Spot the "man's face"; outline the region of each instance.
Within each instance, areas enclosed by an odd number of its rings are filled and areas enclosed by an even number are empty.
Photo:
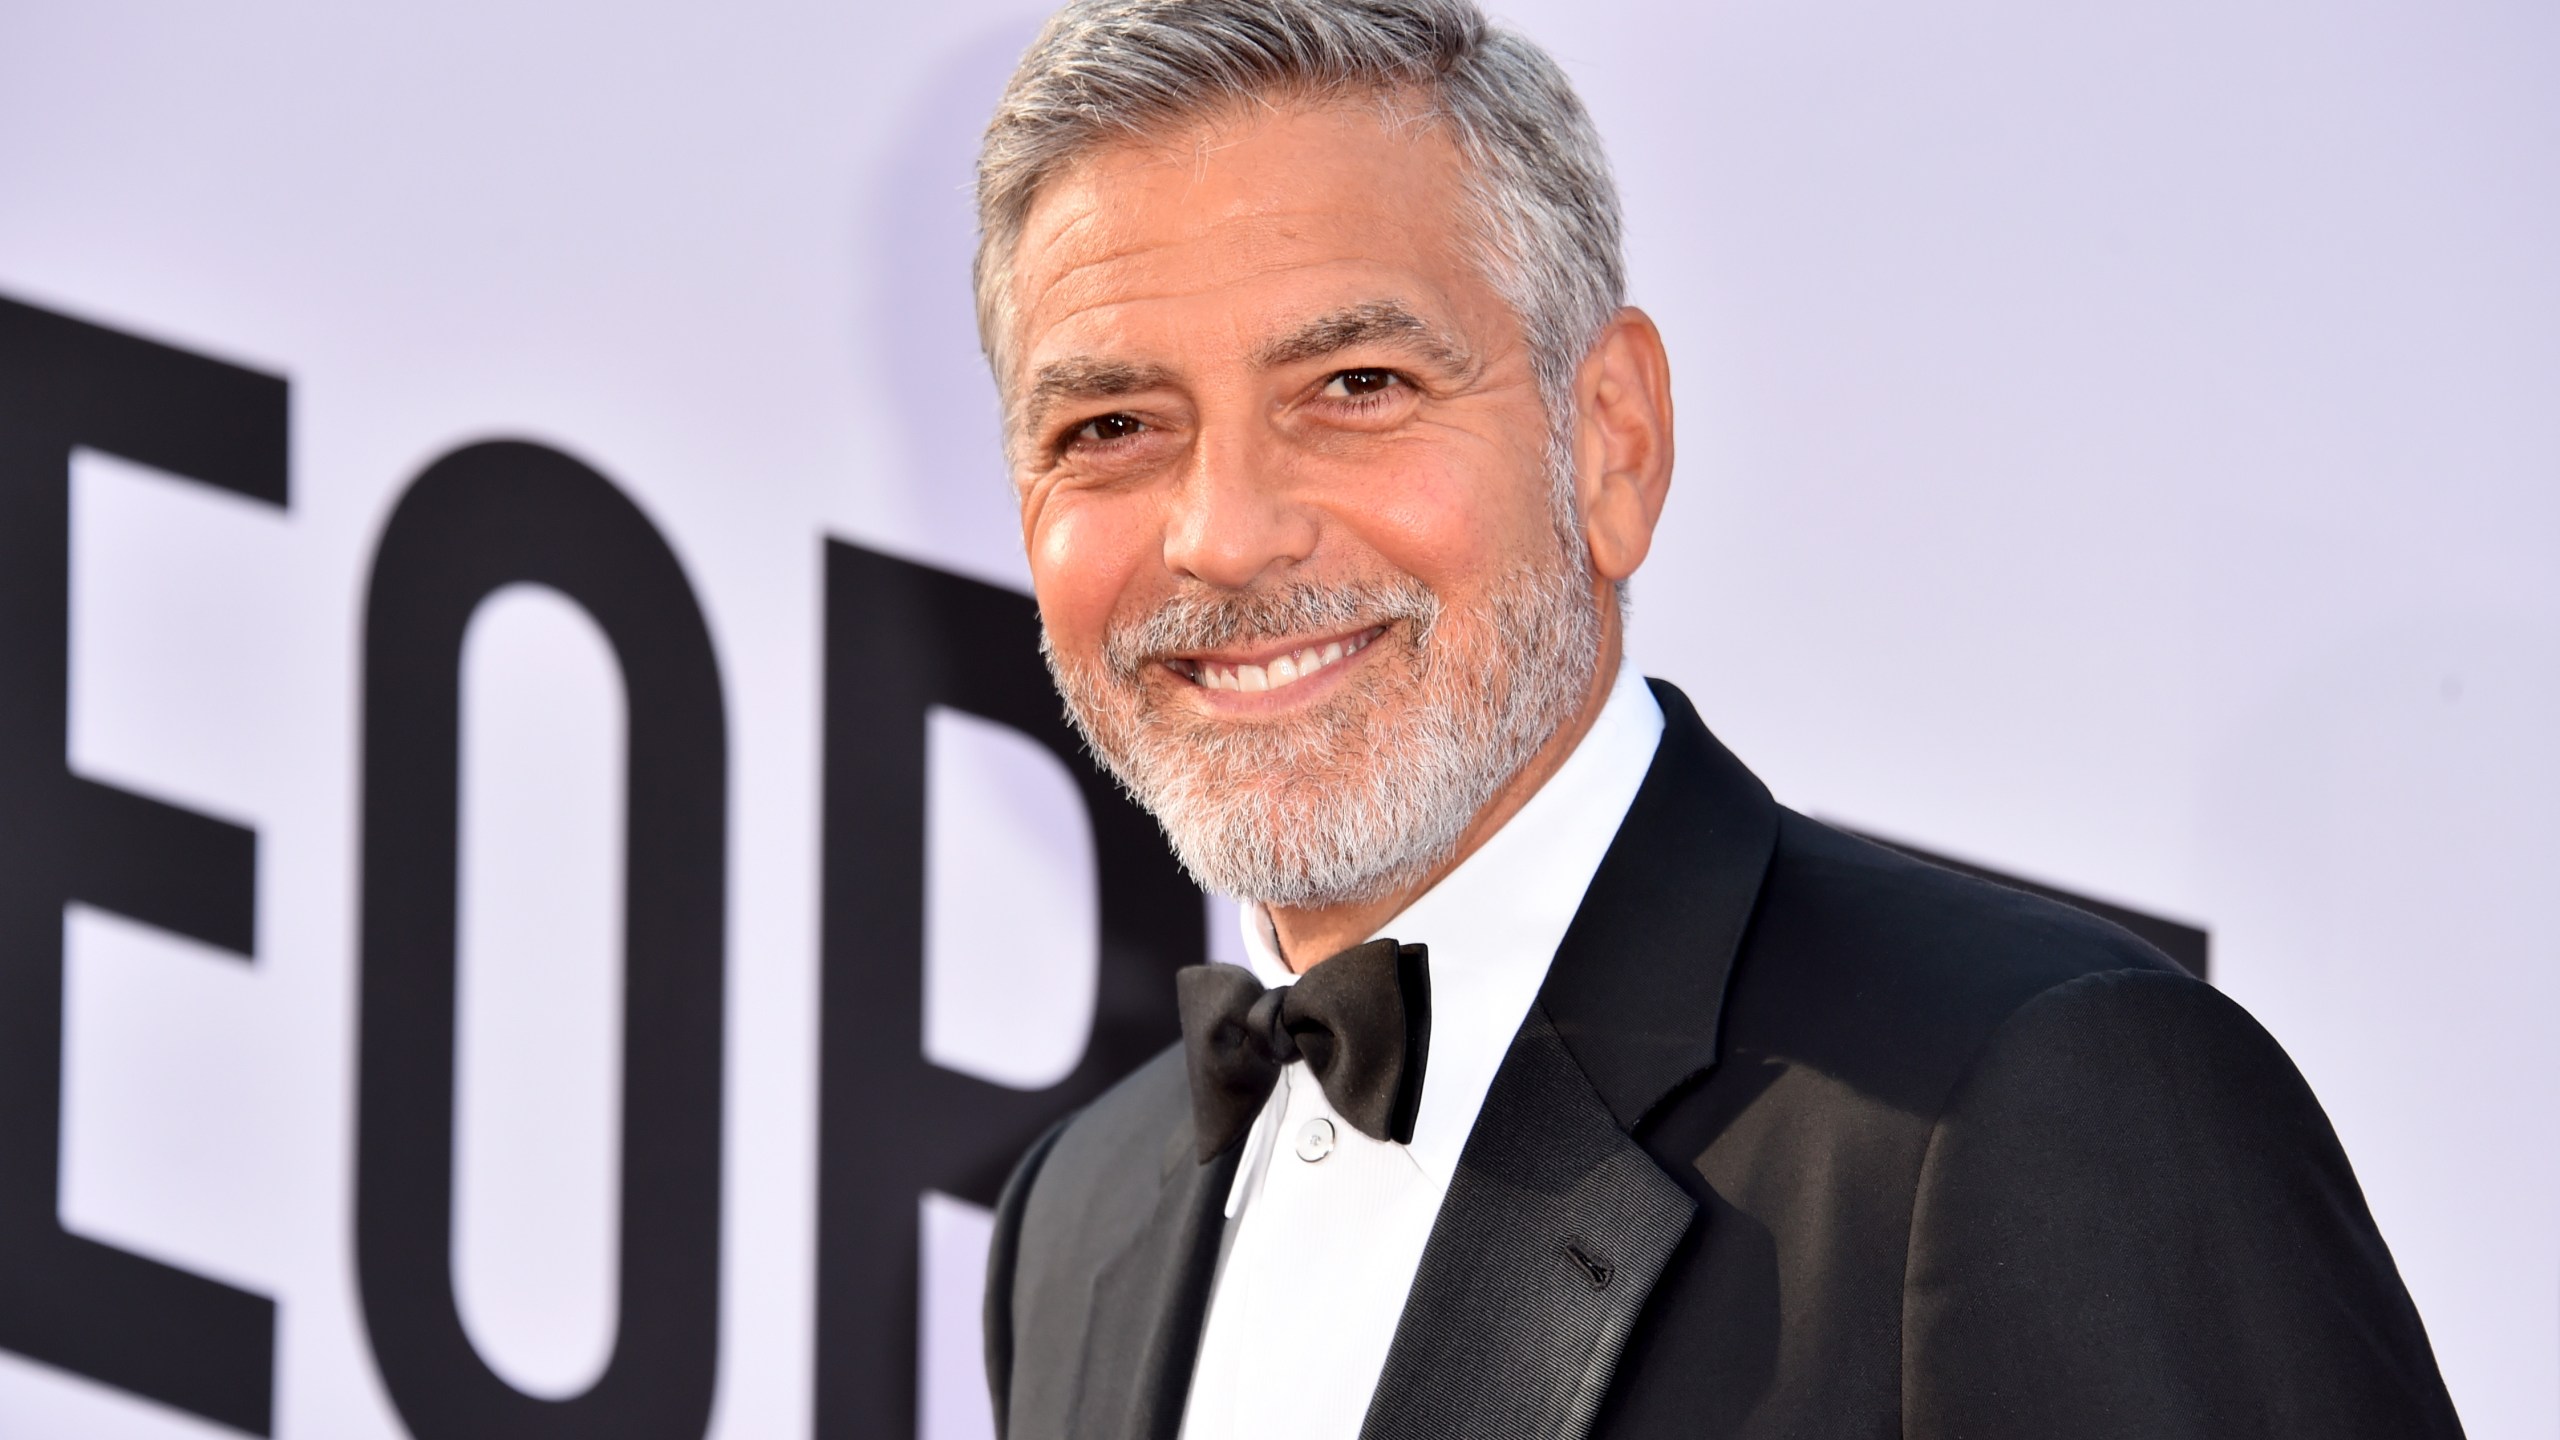
[[[1197,877],[1214,888],[1291,906],[1370,898],[1445,857],[1477,810],[1581,704],[1592,682],[1603,602],[1558,499],[1550,433],[1521,324],[1470,256],[1460,157],[1438,128],[1391,124],[1375,105],[1270,109],[1091,154],[1040,192],[1015,259],[1014,477],[1053,670],[1095,747],[1158,815]]]

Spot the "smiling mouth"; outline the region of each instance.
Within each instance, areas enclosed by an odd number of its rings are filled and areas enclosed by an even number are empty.
[[[1384,633],[1384,626],[1374,626],[1356,634],[1302,647],[1258,663],[1245,663],[1204,656],[1176,657],[1168,661],[1169,666],[1202,688],[1260,694],[1285,688],[1358,654]]]

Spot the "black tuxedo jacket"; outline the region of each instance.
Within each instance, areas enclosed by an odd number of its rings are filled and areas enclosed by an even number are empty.
[[[1931,1437],[1940,1440],[2459,1436],[2423,1329],[2323,1112],[2279,1047],[2238,1007],[2122,931],[2067,908],[1906,859],[1787,812],[1712,737],[1677,690],[1654,683],[1669,725],[1645,780],[1485,1100],[1421,1262],[1363,1431],[1364,1437]],[[1153,1061],[1034,1146],[1000,1202],[987,1293],[987,1356],[1000,1427],[1013,1440],[1173,1440],[1213,1280],[1237,1149],[1205,1165],[1196,1158],[1179,1051]]]

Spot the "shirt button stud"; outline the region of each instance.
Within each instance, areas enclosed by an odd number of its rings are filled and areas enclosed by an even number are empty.
[[[1332,1153],[1336,1145],[1336,1133],[1331,1121],[1318,1116],[1309,1120],[1300,1128],[1295,1141],[1295,1152],[1302,1161],[1310,1163],[1320,1162]]]

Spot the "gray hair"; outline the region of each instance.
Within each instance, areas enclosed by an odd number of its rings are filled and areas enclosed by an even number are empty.
[[[1625,302],[1619,201],[1595,127],[1557,62],[1532,42],[1492,24],[1472,0],[1074,0],[1051,19],[1017,68],[987,129],[976,176],[980,235],[974,274],[981,341],[1001,387],[1012,385],[1012,270],[1024,223],[1041,186],[1093,147],[1155,137],[1169,124],[1232,107],[1278,99],[1329,100],[1368,93],[1447,124],[1470,172],[1466,178],[1478,265],[1522,322],[1557,447],[1570,423],[1573,378],[1593,341]]]

